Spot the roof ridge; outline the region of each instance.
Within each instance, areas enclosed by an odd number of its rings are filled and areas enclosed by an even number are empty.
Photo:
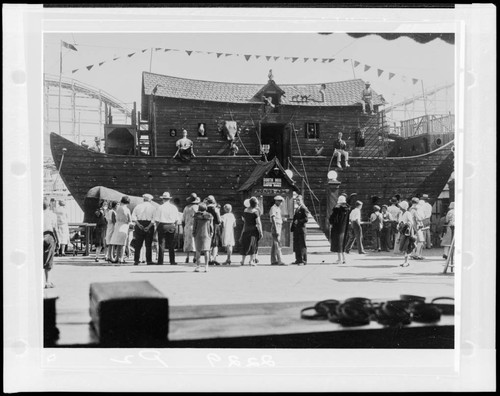
[[[232,82],[220,81],[197,79],[182,77],[180,77],[164,74],[155,73],[146,71],[142,71],[143,75],[145,74],[156,75],[156,76],[172,78],[180,80],[199,81],[199,82],[214,83],[225,84],[240,85],[257,86],[261,87],[267,85],[268,81],[262,84],[258,83],[246,83]],[[279,84],[275,81],[276,86],[314,86],[324,84],[336,84],[345,82],[345,83],[349,82],[360,81],[364,83],[364,80],[360,78],[350,79],[346,80],[325,82],[309,83],[285,83]]]

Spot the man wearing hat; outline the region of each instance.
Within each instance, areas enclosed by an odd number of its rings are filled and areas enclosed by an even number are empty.
[[[271,234],[272,238],[271,253],[271,265],[287,265],[282,261],[281,243],[280,241],[283,221],[282,220],[281,211],[280,207],[285,199],[281,196],[278,195],[274,197],[274,204],[271,208],[269,214],[271,222]]]
[[[397,197],[393,196],[390,200],[391,205],[388,207],[387,211],[391,218],[392,219],[391,224],[392,226],[389,233],[388,240],[388,244],[389,248],[394,249],[394,254],[399,253],[399,240],[398,221],[401,211],[398,205],[399,201]]]
[[[294,264],[303,265],[307,265],[307,257],[306,234],[306,223],[308,222],[308,218],[309,212],[303,202],[303,197],[299,194],[295,199],[297,204],[292,221],[291,231],[293,232],[293,250],[295,254],[295,260]]]
[[[370,86],[370,82],[368,80],[365,84],[365,89],[363,89],[362,94],[363,113],[366,114],[366,109],[367,105],[369,106],[370,114],[373,112],[373,102],[372,97],[373,99],[373,94],[372,90]]]
[[[146,248],[146,261],[148,265],[153,264],[152,257],[152,245],[154,233],[154,221],[153,221],[156,208],[152,203],[153,196],[149,194],[143,194],[143,202],[137,205],[132,212],[132,220],[134,224],[133,241],[134,239],[134,265],[138,265],[140,261],[140,255],[144,241]]]
[[[158,265],[163,265],[165,248],[168,248],[169,252],[170,265],[176,265],[175,258],[175,234],[178,221],[178,210],[176,206],[170,203],[171,197],[169,192],[164,192],[161,197],[163,204],[158,207],[155,212],[154,219],[157,228],[158,236],[159,253],[158,260]]]
[[[425,248],[429,249],[432,247],[431,238],[431,232],[430,228],[431,224],[432,209],[432,205],[427,201],[429,198],[428,194],[423,194],[419,202],[419,206],[422,212],[423,216],[423,221],[422,219],[423,227],[422,232],[423,230],[425,240],[424,245]]]
[[[349,223],[352,230],[349,234],[349,239],[346,246],[345,250],[346,254],[350,252],[355,240],[358,248],[358,254],[364,254],[366,253],[364,249],[362,241],[363,239],[363,235],[361,225],[361,209],[364,203],[360,201],[356,201],[355,208],[350,212],[349,219]]]

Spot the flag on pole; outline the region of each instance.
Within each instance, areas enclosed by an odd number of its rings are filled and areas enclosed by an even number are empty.
[[[395,73],[389,72],[389,80],[391,80],[395,75]]]
[[[354,62],[354,67],[357,67],[360,63],[361,62],[355,61]]]
[[[75,46],[64,41],[61,41],[62,45],[66,48],[76,51],[77,51],[77,48]]]
[[[378,77],[382,76],[381,75],[384,71],[380,69],[377,69]]]
[[[364,68],[365,73],[367,71],[372,67],[368,65],[365,65]]]

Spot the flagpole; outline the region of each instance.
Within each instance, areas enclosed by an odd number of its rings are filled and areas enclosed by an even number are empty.
[[[354,77],[355,80],[356,78],[355,72],[352,59],[350,59],[352,69]]]
[[[62,70],[62,39],[60,42],[60,67],[59,84],[58,103],[58,117],[59,133],[61,136],[61,98]]]
[[[427,118],[427,108],[426,97],[424,87],[423,81],[421,78],[420,82],[421,81],[422,94],[424,103],[424,109],[425,115]]]

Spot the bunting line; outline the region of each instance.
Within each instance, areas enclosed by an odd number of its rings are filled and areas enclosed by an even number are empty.
[[[227,57],[233,56],[244,57],[247,62],[253,57],[257,60],[261,58],[265,58],[267,62],[272,60],[277,61],[281,59],[295,63],[300,59],[305,63],[311,60],[316,63],[316,62],[321,61],[321,63],[333,63],[337,58],[322,58],[300,57],[261,55],[217,52],[211,51],[187,50],[182,50],[170,48],[156,47],[153,50],[166,52],[173,51],[184,51],[189,57],[193,52],[210,55],[215,54],[217,59],[221,58],[222,56]],[[385,73],[387,73],[389,81],[399,74],[393,72],[387,71],[383,69],[377,68],[376,73],[379,78]],[[342,58],[343,63],[351,61],[353,62],[353,67],[355,68],[362,64],[360,61],[349,58]],[[71,50],[78,51],[74,45],[61,41],[62,46]],[[108,61],[104,60],[92,65],[85,66],[86,69],[90,71],[94,66],[101,66]],[[372,67],[371,65],[363,64],[363,68],[364,72],[368,72]],[[408,81],[408,77],[404,75],[400,75],[401,80],[404,82]],[[410,77],[414,86],[420,79]],[[120,60],[122,56],[113,56],[112,61]],[[73,69],[70,71],[73,74],[81,70],[81,68]],[[126,55],[129,58],[133,57],[138,51]],[[140,50],[140,53],[145,53],[150,49],[148,48]]]

